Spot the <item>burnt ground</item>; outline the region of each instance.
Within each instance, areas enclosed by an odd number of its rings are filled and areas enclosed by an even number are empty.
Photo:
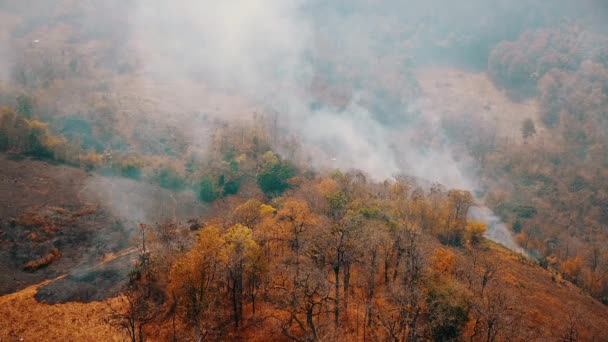
[[[185,220],[197,216],[204,211],[189,194],[177,194],[142,182],[104,177],[89,173],[81,169],[32,159],[16,159],[0,153],[0,295],[16,292],[28,286],[64,275],[69,275],[43,288],[38,299],[53,302],[65,300],[99,300],[115,293],[126,277],[131,266],[128,257],[122,257],[99,268],[90,268],[99,263],[107,256],[124,250],[137,244],[139,236],[137,223],[147,219],[150,224],[164,220]],[[126,215],[132,212],[138,213],[133,217]],[[115,198],[121,199],[117,205]],[[103,192],[103,196],[95,196]]]
[[[110,297],[116,297],[121,291],[137,258],[137,253],[132,253],[119,258],[117,258],[100,266],[91,265],[91,268],[83,267],[74,271],[65,277],[40,287],[34,298],[39,302],[49,304],[53,304],[69,302],[85,302],[100,301]]]
[[[91,204],[83,203],[79,197],[79,191],[84,185],[88,176],[86,172],[80,169],[26,159],[14,161],[1,154],[0,164],[0,294],[6,294],[59,275],[83,262],[83,256],[96,255],[120,246],[103,246],[104,242],[97,240],[104,236],[95,233],[113,233],[118,240],[123,240],[126,236],[123,229],[101,208],[86,208]],[[24,268],[27,263],[43,258],[56,248],[62,253],[46,266],[27,272]]]

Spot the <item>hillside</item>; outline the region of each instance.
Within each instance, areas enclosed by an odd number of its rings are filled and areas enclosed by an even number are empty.
[[[0,294],[7,294],[87,265],[96,263],[107,255],[120,251],[133,245],[138,223],[151,223],[169,220],[185,220],[199,216],[205,209],[187,194],[175,194],[159,187],[124,179],[115,179],[88,173],[81,169],[34,160],[1,155],[0,214],[0,243],[2,247],[0,254]],[[37,269],[31,270],[23,268],[30,262],[43,259],[56,247],[60,256]],[[138,211],[146,212],[146,216],[138,215]]]
[[[608,10],[605,1],[471,0],[466,2],[397,0],[256,0],[0,1],[0,316],[0,340],[263,341],[470,341],[603,341],[608,324]]]

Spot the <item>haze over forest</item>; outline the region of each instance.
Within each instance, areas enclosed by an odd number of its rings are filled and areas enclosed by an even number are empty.
[[[250,340],[321,341],[326,340],[435,341],[602,341],[608,322],[608,119],[608,3],[598,0],[445,1],[347,0],[99,1],[0,0],[0,292],[1,340],[69,338],[116,340]],[[22,315],[47,316],[53,309],[75,317],[63,332],[61,319],[28,327]],[[95,323],[76,314],[87,309]]]

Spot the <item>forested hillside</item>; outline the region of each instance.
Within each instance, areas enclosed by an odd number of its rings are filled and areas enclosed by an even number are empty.
[[[602,341],[608,324],[608,191],[606,185],[608,157],[608,8],[602,1],[470,1],[465,4],[446,1],[301,1],[297,0],[207,1],[0,1],[0,301],[0,314],[9,318],[0,325],[0,339],[117,339],[172,341],[209,340],[362,341]],[[95,318],[86,322],[73,314],[79,309]],[[29,326],[26,312],[35,315],[36,325]]]

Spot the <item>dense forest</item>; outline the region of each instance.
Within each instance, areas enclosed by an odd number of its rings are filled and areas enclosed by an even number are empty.
[[[355,340],[372,341],[602,341],[608,324],[608,191],[604,180],[608,177],[608,8],[602,1],[472,1],[464,5],[442,1],[277,1],[180,2],[35,0],[28,3],[0,1],[0,151],[2,158],[0,252],[0,312],[15,317],[11,329],[20,329],[14,296],[35,286],[38,303],[101,303],[95,314],[101,339],[143,341],[266,340],[293,341]],[[71,186],[57,180],[68,173],[75,177]],[[29,331],[33,339],[45,339],[43,331]],[[13,330],[5,338],[22,338]],[[41,185],[37,181],[46,177],[54,179]]]

